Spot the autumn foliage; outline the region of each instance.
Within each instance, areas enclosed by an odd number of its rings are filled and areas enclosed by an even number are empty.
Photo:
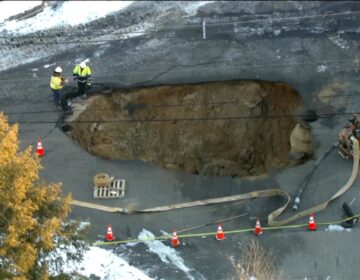
[[[19,152],[18,139],[18,125],[9,125],[5,116],[0,111],[0,269],[0,279],[48,279],[46,263],[46,255],[56,247],[56,240],[66,239],[68,233],[63,226],[69,212],[72,196],[60,197],[61,188],[59,184],[46,185],[40,181],[38,174],[41,166],[38,158],[31,147]]]

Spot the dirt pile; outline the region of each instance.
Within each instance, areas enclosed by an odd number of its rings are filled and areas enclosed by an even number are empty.
[[[72,124],[71,135],[77,142],[91,153],[107,159],[140,159],[173,169],[182,169],[189,172],[207,175],[220,175],[241,176],[256,175],[266,172],[269,168],[284,167],[289,163],[288,154],[290,147],[290,134],[297,121],[291,116],[303,104],[297,91],[285,83],[258,81],[227,81],[192,85],[164,86],[126,90],[117,92],[107,96],[100,95],[92,97],[89,105]]]

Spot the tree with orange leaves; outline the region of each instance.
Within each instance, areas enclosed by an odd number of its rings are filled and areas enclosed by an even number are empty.
[[[30,147],[19,152],[18,139],[18,125],[9,125],[5,116],[0,111],[0,279],[49,279],[47,256],[61,244],[74,240],[76,230],[66,222],[72,198],[70,194],[64,197],[60,196],[61,188],[60,184],[47,185],[39,180],[38,174],[41,167],[39,159]]]

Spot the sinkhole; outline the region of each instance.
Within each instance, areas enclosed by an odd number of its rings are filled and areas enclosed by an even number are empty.
[[[302,106],[303,102],[297,90],[284,82],[256,81],[241,81],[211,82],[198,84],[172,85],[116,90],[109,94],[98,94],[90,97],[82,112],[67,127],[67,131],[76,142],[92,154],[106,159],[121,160],[129,160],[138,159],[171,169],[184,170],[191,173],[206,175],[235,176],[250,176],[262,174],[273,168],[285,167],[290,164],[289,154],[290,148],[290,135],[297,122],[294,115]]]

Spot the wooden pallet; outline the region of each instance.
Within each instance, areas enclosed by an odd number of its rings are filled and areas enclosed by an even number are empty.
[[[94,186],[94,198],[106,198],[104,199],[113,198],[119,198],[124,197],[125,193],[125,180],[123,179],[114,179],[110,187],[100,187]]]

